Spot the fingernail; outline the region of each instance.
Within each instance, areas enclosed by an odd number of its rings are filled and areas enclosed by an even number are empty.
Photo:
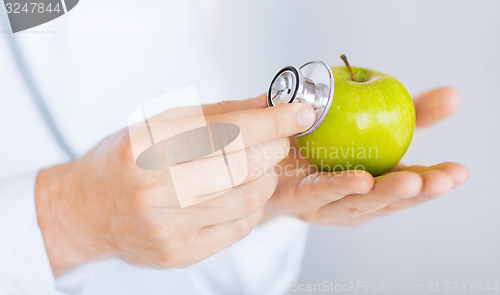
[[[297,115],[297,120],[298,124],[302,127],[309,127],[313,125],[316,119],[316,115],[314,111],[311,107],[307,106],[303,106],[299,111]]]

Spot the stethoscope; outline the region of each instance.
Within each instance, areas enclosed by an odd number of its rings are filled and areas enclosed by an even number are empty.
[[[313,107],[316,113],[316,122],[307,130],[295,135],[298,137],[306,135],[311,133],[318,128],[325,118],[331,106],[334,95],[334,77],[330,67],[323,62],[319,61],[311,61],[298,68],[291,66],[287,66],[279,71],[272,80],[268,91],[267,98],[268,107],[274,106],[287,103],[305,103]]]

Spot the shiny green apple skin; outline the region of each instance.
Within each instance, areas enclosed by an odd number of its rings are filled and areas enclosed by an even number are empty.
[[[297,138],[300,153],[310,162],[314,164],[322,171],[338,171],[358,169],[363,169],[375,176],[383,174],[391,170],[400,160],[406,151],[411,141],[415,123],[415,111],[412,99],[403,85],[392,76],[368,69],[352,67],[356,80],[353,81],[347,66],[331,67],[335,81],[334,97],[329,111],[326,117],[319,127],[309,135]]]

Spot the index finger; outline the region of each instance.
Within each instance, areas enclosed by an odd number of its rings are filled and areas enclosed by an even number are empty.
[[[236,100],[224,101],[212,104],[207,104],[201,105],[201,111],[204,117],[238,111],[253,109],[262,109],[267,107],[267,94],[265,93],[256,97],[244,100]],[[184,106],[165,110],[147,119],[152,122],[180,121],[195,118],[200,116],[200,106]]]
[[[316,119],[316,113],[312,107],[303,103],[286,104],[279,105],[263,109],[253,109],[233,112],[206,117],[207,123],[226,123],[233,124],[239,127],[244,142],[245,148],[254,144],[261,143],[291,136],[309,129],[314,123]]]
[[[314,124],[317,117],[313,108],[303,103],[293,103],[262,109],[255,109],[243,110],[204,117],[200,116],[182,120],[172,120],[156,117],[148,120],[143,124],[129,126],[129,130],[133,153],[136,160],[146,149],[150,149],[154,145],[162,145],[157,147],[158,153],[166,149],[170,154],[174,154],[201,157],[208,156],[215,152],[231,152],[249,147],[255,144],[272,141],[276,139],[285,138],[304,131]]]

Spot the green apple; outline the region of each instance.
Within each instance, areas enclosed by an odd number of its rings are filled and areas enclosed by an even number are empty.
[[[403,85],[392,76],[372,70],[349,66],[346,60],[346,66],[331,67],[335,82],[334,96],[329,112],[319,127],[309,135],[296,138],[301,153],[306,159],[317,166],[322,171],[358,170],[363,169],[375,176],[388,172],[398,163],[406,151],[411,141],[415,123],[415,111],[412,99]]]

